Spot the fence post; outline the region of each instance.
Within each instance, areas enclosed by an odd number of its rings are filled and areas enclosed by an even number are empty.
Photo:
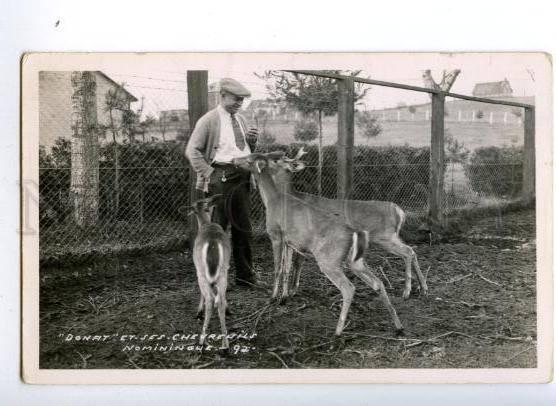
[[[429,202],[429,218],[434,222],[443,224],[443,213],[444,171],[444,113],[445,93],[437,93],[432,95],[431,143],[430,155]]]
[[[527,204],[533,201],[535,197],[535,108],[531,107],[532,108],[525,108],[524,123],[524,142],[523,165],[523,173],[522,196],[523,199]]]
[[[346,199],[350,197],[352,186],[353,158],[354,134],[354,83],[353,79],[339,79],[337,82],[339,93],[338,98],[338,133],[337,156],[338,167],[337,170],[337,199]]]
[[[190,132],[192,132],[198,119],[204,115],[208,110],[208,71],[187,71],[188,108],[189,121],[190,125]],[[200,197],[200,192],[196,188],[196,173],[190,166],[189,171],[189,184],[190,182],[189,199],[190,203],[196,200]],[[197,222],[190,218],[189,225],[189,241],[191,247],[197,233]]]

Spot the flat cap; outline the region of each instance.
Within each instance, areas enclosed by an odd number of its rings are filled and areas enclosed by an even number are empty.
[[[220,87],[220,91],[224,91],[235,95],[241,97],[250,97],[251,95],[250,91],[237,81],[231,78],[222,78],[219,83]]]

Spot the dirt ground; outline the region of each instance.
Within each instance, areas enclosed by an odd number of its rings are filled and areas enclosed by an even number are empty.
[[[397,337],[387,312],[375,292],[348,273],[357,290],[348,317],[348,323],[341,340],[333,337],[341,303],[341,294],[320,272],[312,259],[304,263],[299,293],[283,305],[269,303],[272,274],[271,248],[266,238],[260,238],[254,249],[256,269],[261,277],[261,287],[253,290],[237,287],[230,281],[228,300],[231,312],[227,322],[232,344],[231,354],[218,352],[219,341],[209,336],[209,347],[195,346],[201,325],[195,317],[199,294],[190,252],[179,252],[97,261],[91,264],[41,269],[40,312],[40,368],[497,368],[523,368],[536,366],[536,313],[535,216],[532,210],[476,220],[467,234],[448,243],[414,245],[422,268],[428,274],[429,296],[420,297],[414,280],[414,292],[410,300],[403,300],[403,261],[382,251],[371,249],[366,260],[383,280],[391,299],[406,330],[405,337]],[[219,334],[218,318],[214,314],[209,332]]]

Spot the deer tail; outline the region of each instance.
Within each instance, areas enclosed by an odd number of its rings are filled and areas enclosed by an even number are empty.
[[[203,258],[205,265],[206,278],[212,284],[217,278],[220,267],[223,260],[223,250],[221,244],[217,241],[208,241],[203,248]]]
[[[368,235],[367,231],[355,231],[352,238],[353,242],[352,247],[352,262],[355,262],[362,258],[364,255],[368,245]]]

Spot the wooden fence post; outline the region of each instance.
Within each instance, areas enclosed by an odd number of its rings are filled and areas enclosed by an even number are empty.
[[[350,197],[352,186],[353,158],[354,134],[354,81],[351,79],[342,79],[337,81],[339,93],[338,108],[338,133],[337,156],[338,167],[337,170],[337,199],[346,199]]]
[[[430,157],[429,204],[429,218],[434,222],[443,224],[444,166],[444,113],[445,93],[432,94],[431,143]]]
[[[523,164],[523,173],[522,196],[523,199],[527,204],[533,201],[535,197],[535,108],[525,108],[524,123],[524,141]]]
[[[189,121],[190,125],[190,136],[198,119],[204,115],[208,110],[208,71],[187,71],[188,108]],[[190,184],[189,197],[189,202],[191,203],[201,197],[202,192],[196,190],[196,180],[197,176],[195,171],[190,166],[189,171],[189,180]],[[197,233],[197,223],[194,218],[189,217],[189,241],[191,247]]]

